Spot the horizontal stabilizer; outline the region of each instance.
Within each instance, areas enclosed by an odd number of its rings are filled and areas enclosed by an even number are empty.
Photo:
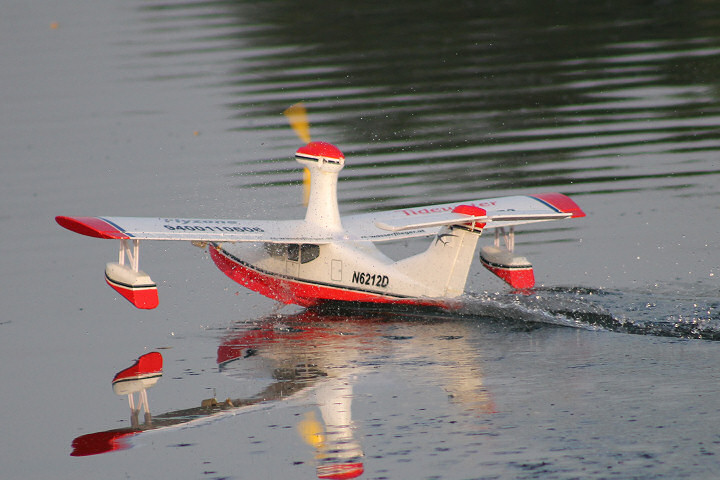
[[[343,226],[351,237],[376,242],[388,241],[416,237],[435,235],[443,225],[463,225],[474,221],[487,224],[483,228],[497,228],[544,221],[584,217],[585,213],[580,208],[571,198],[559,193],[547,193],[534,195],[510,196],[408,208],[347,216],[342,218]],[[469,214],[475,208],[486,211],[485,216]]]
[[[453,212],[444,214],[433,214],[423,217],[421,221],[409,223],[403,219],[394,219],[387,222],[378,221],[374,223],[379,228],[390,231],[399,231],[435,227],[439,227],[447,225],[457,225],[469,223],[477,221],[486,222],[488,218],[486,214],[469,216],[462,214]]]
[[[398,231],[436,227],[447,225],[460,225],[475,221],[486,223],[488,228],[492,228],[496,226],[492,224],[502,222],[503,225],[527,223],[548,220],[557,220],[571,217],[570,213],[539,213],[530,211],[528,212],[514,212],[505,214],[477,216],[469,216],[455,213],[441,214],[434,214],[423,217],[421,221],[411,223],[401,221],[404,219],[398,219],[388,222],[376,221],[376,226],[385,230],[394,231]]]

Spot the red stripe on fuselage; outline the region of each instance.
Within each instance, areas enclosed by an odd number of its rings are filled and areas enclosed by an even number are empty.
[[[425,306],[444,306],[444,302],[415,298],[406,298],[387,296],[304,282],[275,276],[258,271],[244,264],[238,262],[225,255],[222,250],[211,246],[209,250],[212,258],[220,270],[233,280],[249,289],[286,304],[295,304],[306,307],[310,307],[328,301],[338,301],[380,303],[405,304]]]

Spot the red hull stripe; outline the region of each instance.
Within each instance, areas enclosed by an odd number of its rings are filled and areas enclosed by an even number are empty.
[[[113,224],[101,218],[95,217],[78,217],[56,216],[56,222],[63,227],[76,233],[92,237],[106,239],[129,239],[131,236]]]
[[[159,298],[158,296],[157,287],[148,286],[137,288],[124,286],[115,282],[111,282],[106,276],[106,283],[112,288],[139,309],[155,309],[159,304]]]
[[[533,288],[535,284],[534,273],[532,268],[511,269],[506,267],[502,268],[495,267],[488,265],[483,262],[483,263],[487,269],[514,288],[519,289],[526,289]]]
[[[571,213],[573,218],[585,217],[586,215],[578,205],[570,198],[560,193],[548,193],[544,194],[531,195],[530,197],[535,199],[545,204],[558,212],[567,213]]]
[[[442,306],[443,302],[422,299],[382,295],[340,287],[305,282],[269,274],[258,270],[233,257],[228,252],[211,246],[209,250],[212,258],[220,270],[236,282],[267,297],[289,304],[295,304],[306,307],[317,305],[326,301],[340,301],[380,303],[407,304],[429,306]]]

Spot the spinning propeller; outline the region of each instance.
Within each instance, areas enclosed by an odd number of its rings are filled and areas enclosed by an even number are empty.
[[[303,102],[299,102],[287,108],[283,113],[288,120],[291,126],[301,140],[306,144],[310,143],[311,141],[310,131],[306,108]],[[310,193],[310,172],[308,168],[304,168],[303,177],[303,204],[307,207]]]

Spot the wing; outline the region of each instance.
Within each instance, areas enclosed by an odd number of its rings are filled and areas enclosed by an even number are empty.
[[[584,217],[586,215],[575,202],[565,195],[557,193],[548,193],[535,195],[502,197],[434,205],[355,215],[342,218],[343,225],[350,237],[377,242],[432,235],[436,234],[441,226],[466,223],[475,220],[486,224],[485,228],[493,228],[560,219]],[[456,212],[457,208],[464,205],[484,210],[486,215],[470,215]]]
[[[213,242],[241,242],[302,243],[330,243],[332,239],[330,235],[310,228],[301,220],[272,221],[266,220],[202,219],[135,217],[78,217],[58,216],[55,221],[68,230],[87,236],[106,239],[171,240]]]
[[[392,210],[343,217],[342,221],[349,238],[378,242],[435,235],[441,226],[466,223],[475,219],[486,224],[485,228],[491,228],[567,218],[584,217],[585,213],[567,196],[557,193],[535,195],[503,197]],[[71,231],[88,236],[106,239],[169,240],[216,242],[312,243],[321,244],[330,243],[335,240],[331,234],[309,226],[302,220],[285,220],[281,221],[226,219],[203,219],[148,217],[80,217],[58,216],[56,222]],[[462,205],[484,209],[485,215],[470,215],[452,212]]]

